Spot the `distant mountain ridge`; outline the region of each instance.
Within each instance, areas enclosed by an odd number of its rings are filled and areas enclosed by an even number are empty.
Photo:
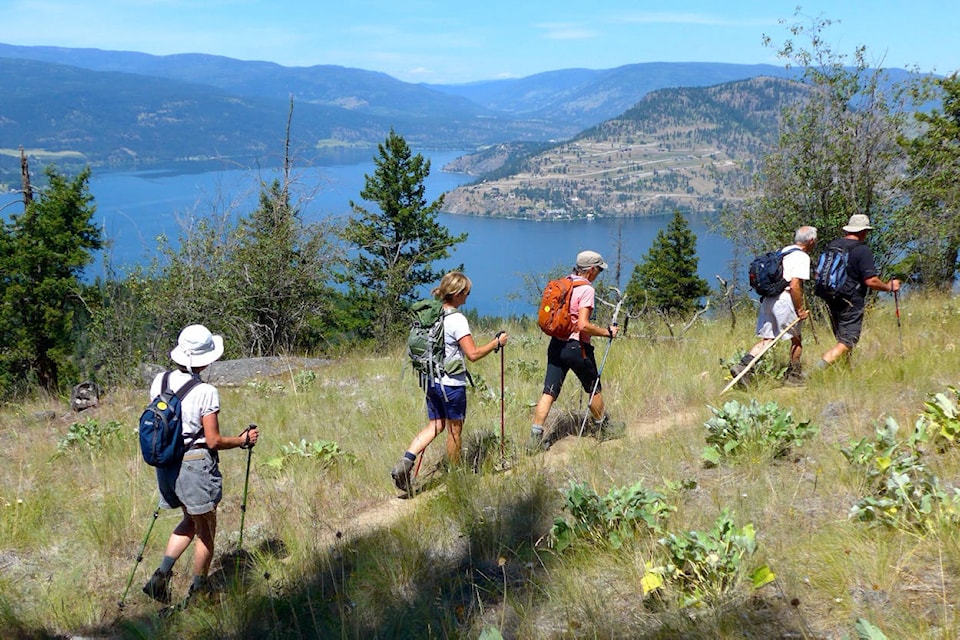
[[[368,159],[391,128],[403,135],[414,149],[476,149],[505,143],[542,146],[571,138],[584,130],[626,112],[652,91],[665,88],[708,86],[763,75],[789,77],[797,72],[772,66],[701,63],[644,63],[603,70],[570,69],[547,72],[523,78],[456,85],[407,84],[382,73],[335,66],[293,67],[200,54],[157,56],[140,53],[54,47],[26,47],[0,44],[0,81],[6,89],[0,105],[0,182],[19,172],[16,151],[21,146],[42,164],[52,161],[116,169],[254,166],[279,164],[288,111],[293,100],[292,149],[298,162],[309,164],[333,157]]]
[[[760,76],[798,78],[799,70],[763,64],[749,65],[717,63],[673,63],[654,62],[627,65],[605,70],[572,69],[542,73],[515,80],[500,80],[459,85],[428,85],[440,91],[461,96],[489,109],[520,117],[567,121],[583,129],[620,114],[639,102],[647,93],[663,88],[700,87]]]

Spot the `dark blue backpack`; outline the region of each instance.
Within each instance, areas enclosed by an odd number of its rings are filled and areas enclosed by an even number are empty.
[[[157,467],[170,467],[179,465],[187,448],[182,435],[181,403],[191,389],[200,382],[199,378],[193,377],[176,392],[170,390],[168,383],[171,372],[167,371],[162,378],[161,392],[147,407],[141,415],[139,423],[139,437],[142,456],[149,465]]]
[[[800,250],[797,246],[784,251],[771,251],[755,258],[749,266],[748,273],[749,284],[761,298],[779,296],[789,284],[783,277],[783,271],[782,260],[785,255]]]

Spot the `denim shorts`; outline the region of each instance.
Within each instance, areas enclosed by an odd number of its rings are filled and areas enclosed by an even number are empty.
[[[466,386],[444,386],[434,382],[427,390],[426,397],[427,416],[429,420],[445,419],[465,421],[467,404],[466,393]]]
[[[206,449],[194,449],[187,451],[180,466],[168,468],[157,468],[157,477],[161,498],[159,504],[160,508],[173,508],[184,507],[189,515],[202,515],[213,511],[222,498],[222,478],[218,464],[218,452]]]

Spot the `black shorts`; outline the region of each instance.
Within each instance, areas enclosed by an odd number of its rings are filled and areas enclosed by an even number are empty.
[[[854,347],[860,339],[864,314],[865,302],[862,298],[840,298],[828,302],[828,306],[832,330],[838,342],[850,348]]]
[[[572,370],[579,380],[584,390],[590,393],[594,392],[594,384],[598,393],[602,391],[595,356],[594,346],[575,340],[563,341],[551,337],[547,352],[547,364],[543,392],[554,397],[558,397],[567,372]]]

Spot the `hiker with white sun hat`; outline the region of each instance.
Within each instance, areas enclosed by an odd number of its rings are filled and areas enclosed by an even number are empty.
[[[183,328],[169,357],[178,367],[156,376],[150,388],[150,398],[156,398],[167,388],[181,395],[182,434],[188,446],[180,464],[167,467],[157,467],[157,480],[161,496],[159,508],[182,508],[183,518],[170,535],[161,563],[143,589],[144,593],[164,604],[171,602],[171,582],[174,563],[194,540],[193,578],[188,594],[207,593],[212,589],[207,579],[213,555],[217,521],[216,509],[222,498],[222,477],[219,468],[219,450],[253,446],[258,440],[258,429],[252,425],[237,436],[224,436],[220,434],[219,419],[220,402],[217,387],[200,380],[200,373],[220,358],[224,351],[223,339],[199,323]]]

